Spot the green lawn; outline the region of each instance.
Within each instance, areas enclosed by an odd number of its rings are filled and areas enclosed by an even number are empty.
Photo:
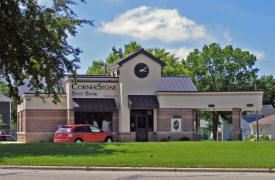
[[[69,144],[65,143],[44,143],[22,144],[0,144],[0,164],[5,165],[55,165],[59,166],[63,165],[76,166],[103,166],[152,167],[230,167],[271,168],[275,167],[275,142],[151,142],[147,143],[114,143],[110,144],[102,143],[87,143],[77,144],[73,143]]]

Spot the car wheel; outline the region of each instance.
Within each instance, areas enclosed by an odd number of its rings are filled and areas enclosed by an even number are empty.
[[[107,143],[109,143],[113,142],[112,138],[108,137],[106,140]]]
[[[84,142],[80,139],[75,140],[76,143],[80,143]]]

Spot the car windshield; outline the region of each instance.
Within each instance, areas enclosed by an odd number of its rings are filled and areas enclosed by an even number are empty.
[[[61,127],[63,128],[58,128],[57,131],[60,132],[70,132],[71,128],[72,127]]]

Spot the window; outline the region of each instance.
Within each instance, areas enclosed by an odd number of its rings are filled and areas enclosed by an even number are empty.
[[[131,109],[130,114],[130,130],[131,132],[135,132],[139,121],[143,121],[141,120],[143,119],[138,117],[145,117],[146,119],[146,123],[142,122],[139,123],[143,123],[147,126],[144,128],[147,128],[149,132],[153,132],[154,122],[153,110],[151,109]]]
[[[97,128],[93,126],[90,127],[91,132],[98,133],[101,131]]]
[[[91,132],[90,129],[90,127],[88,126],[79,126],[75,128],[74,132]]]

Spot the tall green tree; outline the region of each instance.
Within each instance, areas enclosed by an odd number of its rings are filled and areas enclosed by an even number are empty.
[[[250,90],[254,90],[254,85],[256,81],[258,69],[254,67],[256,61],[256,57],[248,51],[242,51],[241,49],[237,48],[234,49],[231,45],[221,48],[217,43],[211,43],[213,44],[203,46],[202,51],[200,51],[197,49],[190,53],[186,60],[187,61],[183,61],[184,67],[189,71],[189,75],[192,79],[199,91],[229,91]],[[225,119],[230,120],[228,113],[218,112],[212,112],[212,127],[213,137],[216,141],[217,137],[217,130],[219,122],[217,117],[221,116]]]
[[[106,66],[108,65],[104,62],[99,60],[100,61],[95,60],[91,63],[93,64],[89,67],[87,72],[86,73],[86,74],[91,75],[103,75],[107,73],[106,70]]]
[[[77,2],[72,0],[53,0],[53,4],[51,7],[41,6],[35,0],[0,0],[0,78],[2,78],[8,83],[9,89],[9,95],[14,97],[19,103],[18,91],[18,87],[24,84],[24,78],[31,78],[29,85],[36,95],[39,95],[41,90],[55,98],[54,102],[58,101],[58,94],[63,91],[60,82],[65,73],[70,73],[75,74],[78,68],[79,56],[82,51],[78,48],[74,47],[67,42],[68,35],[76,36],[77,31],[77,27],[87,24],[92,25],[92,21],[77,18],[77,15],[70,9],[71,5],[77,5]],[[79,1],[84,2],[84,0]]]
[[[179,58],[162,48],[163,49],[157,48],[147,48],[149,49],[145,49],[156,57],[163,61],[167,64],[162,70],[162,75],[183,75],[187,74],[187,70],[184,67],[182,63],[182,59]],[[112,51],[106,59],[106,65],[110,65],[128,56],[133,53],[142,48],[142,46],[136,42],[135,41],[131,41],[130,43],[124,45],[124,49],[118,48],[120,49],[118,49],[114,47],[113,46]],[[103,74],[104,71],[105,73],[104,65],[103,67],[104,62],[100,61],[96,61],[88,68],[87,74]],[[99,66],[99,62],[103,65]]]
[[[265,75],[257,79],[256,84],[256,88],[259,90],[263,90],[264,92],[263,100],[263,104],[273,104],[273,107],[275,107],[275,77],[274,79],[273,75],[269,75],[265,76]]]

